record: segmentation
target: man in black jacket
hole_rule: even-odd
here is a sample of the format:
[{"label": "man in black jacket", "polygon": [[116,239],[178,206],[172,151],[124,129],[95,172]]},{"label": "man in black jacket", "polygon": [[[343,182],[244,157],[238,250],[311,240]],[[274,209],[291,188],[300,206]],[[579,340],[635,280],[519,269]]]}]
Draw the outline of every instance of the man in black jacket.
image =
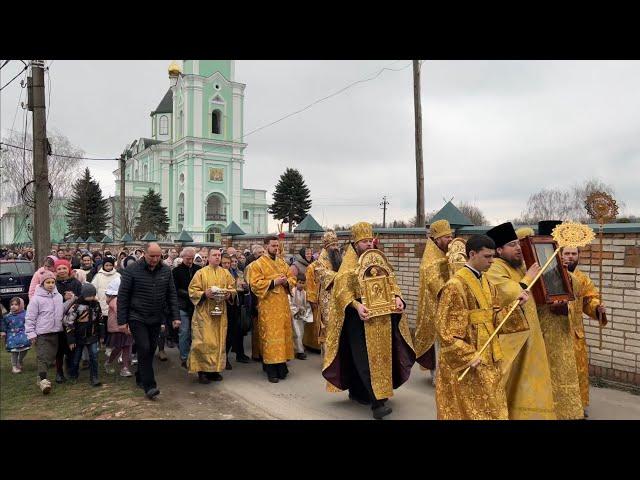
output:
[{"label": "man in black jacket", "polygon": [[195,253],[195,249],[191,247],[185,247],[181,253],[182,263],[174,268],[172,272],[177,293],[179,313],[181,321],[179,329],[179,348],[182,368],[187,368],[187,360],[189,355],[191,343],[191,319],[194,311],[194,307],[189,297],[188,291],[189,285],[195,274],[202,267],[194,264]]},{"label": "man in black jacket", "polygon": [[144,390],[147,397],[151,400],[160,393],[155,380],[153,368],[153,358],[156,347],[161,325],[165,318],[165,311],[169,312],[174,328],[178,328],[180,324],[176,290],[171,270],[161,262],[162,250],[156,242],[146,244],[143,258],[136,262],[128,265],[121,273],[121,283],[118,293],[118,325],[128,324],[137,347],[138,367],[136,374],[136,383]]}]

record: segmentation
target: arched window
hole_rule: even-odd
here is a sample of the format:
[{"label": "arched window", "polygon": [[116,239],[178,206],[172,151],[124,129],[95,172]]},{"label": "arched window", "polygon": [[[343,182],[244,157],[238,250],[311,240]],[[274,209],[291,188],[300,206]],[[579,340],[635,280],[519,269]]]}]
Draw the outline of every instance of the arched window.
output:
[{"label": "arched window", "polygon": [[177,206],[178,214],[178,221],[183,221],[184,219],[184,193],[180,193]]},{"label": "arched window", "polygon": [[160,135],[168,135],[168,119],[166,115],[164,115],[160,117],[160,127],[159,129]]},{"label": "arched window", "polygon": [[215,134],[221,134],[221,119],[222,115],[220,110],[214,110],[212,113],[212,133]]},{"label": "arched window", "polygon": [[221,197],[215,194],[213,194],[208,197],[207,201],[206,212],[206,221],[226,221],[226,211],[224,201]]},{"label": "arched window", "polygon": [[144,174],[143,180],[145,181],[149,181],[148,172],[148,165],[145,164],[143,168],[143,176]]},{"label": "arched window", "polygon": [[180,111],[177,121],[178,138],[181,138],[183,133],[183,111]]},{"label": "arched window", "polygon": [[207,242],[212,242],[212,244],[215,240],[215,234],[217,233],[221,233],[222,229],[218,226],[213,225],[208,228],[207,233]]}]

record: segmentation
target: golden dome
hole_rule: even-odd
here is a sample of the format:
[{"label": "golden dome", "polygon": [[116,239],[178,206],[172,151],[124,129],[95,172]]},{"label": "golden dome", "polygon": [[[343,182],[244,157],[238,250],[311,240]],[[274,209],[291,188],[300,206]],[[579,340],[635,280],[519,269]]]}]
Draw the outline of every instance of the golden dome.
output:
[{"label": "golden dome", "polygon": [[178,75],[182,73],[181,67],[174,61],[173,60],[168,69],[168,71],[170,76],[174,75]]}]

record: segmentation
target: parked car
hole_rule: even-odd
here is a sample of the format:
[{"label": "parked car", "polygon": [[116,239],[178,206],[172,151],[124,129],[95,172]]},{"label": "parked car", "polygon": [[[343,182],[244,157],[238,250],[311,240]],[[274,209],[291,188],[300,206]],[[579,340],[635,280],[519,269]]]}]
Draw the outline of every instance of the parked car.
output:
[{"label": "parked car", "polygon": [[30,283],[34,273],[34,267],[33,263],[27,260],[0,260],[0,301],[8,310],[10,299],[17,296],[22,298],[25,302],[25,307],[28,302],[28,295]]}]

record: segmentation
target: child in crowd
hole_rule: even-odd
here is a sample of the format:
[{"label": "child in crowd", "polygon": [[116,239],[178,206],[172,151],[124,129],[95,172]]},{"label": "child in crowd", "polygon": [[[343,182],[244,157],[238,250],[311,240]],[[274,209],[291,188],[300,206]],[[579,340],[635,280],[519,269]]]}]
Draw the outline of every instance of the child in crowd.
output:
[{"label": "child in crowd", "polygon": [[100,305],[96,298],[96,287],[88,282],[82,285],[80,296],[65,303],[65,313],[63,322],[69,347],[73,354],[71,369],[69,376],[73,379],[77,379],[83,348],[87,347],[89,353],[90,373],[90,384],[96,388],[102,384],[98,379],[98,346],[100,338],[104,336],[104,325]]},{"label": "child in crowd", "polygon": [[117,277],[109,283],[105,293],[108,306],[108,318],[107,322],[109,337],[107,346],[111,349],[110,355],[105,363],[105,370],[110,374],[116,373],[112,363],[122,354],[122,368],[119,374],[124,377],[132,377],[130,369],[131,363],[131,350],[133,342],[133,338],[129,329],[128,325],[119,326],[117,322],[117,297],[121,279]]},{"label": "child in crowd", "polygon": [[37,383],[44,395],[50,393],[52,385],[47,378],[47,369],[55,364],[58,347],[58,341],[59,333],[64,330],[62,326],[63,310],[63,298],[56,288],[56,276],[52,273],[47,271],[42,274],[41,284],[36,289],[35,293],[28,306],[25,321],[25,330],[27,337],[31,343],[36,345],[37,363],[38,374]]},{"label": "child in crowd", "polygon": [[30,348],[30,343],[26,335],[25,328],[25,318],[26,314],[23,299],[19,297],[15,297],[10,300],[10,312],[2,318],[2,322],[0,328],[0,334],[6,342],[6,350],[11,353],[12,373],[21,373],[24,359]]},{"label": "child in crowd", "polygon": [[307,358],[302,341],[304,333],[304,323],[313,322],[311,307],[306,298],[305,283],[305,275],[298,275],[297,280],[296,287],[289,296],[292,319],[294,339],[294,347],[296,352],[295,356],[297,359],[304,360]]}]

